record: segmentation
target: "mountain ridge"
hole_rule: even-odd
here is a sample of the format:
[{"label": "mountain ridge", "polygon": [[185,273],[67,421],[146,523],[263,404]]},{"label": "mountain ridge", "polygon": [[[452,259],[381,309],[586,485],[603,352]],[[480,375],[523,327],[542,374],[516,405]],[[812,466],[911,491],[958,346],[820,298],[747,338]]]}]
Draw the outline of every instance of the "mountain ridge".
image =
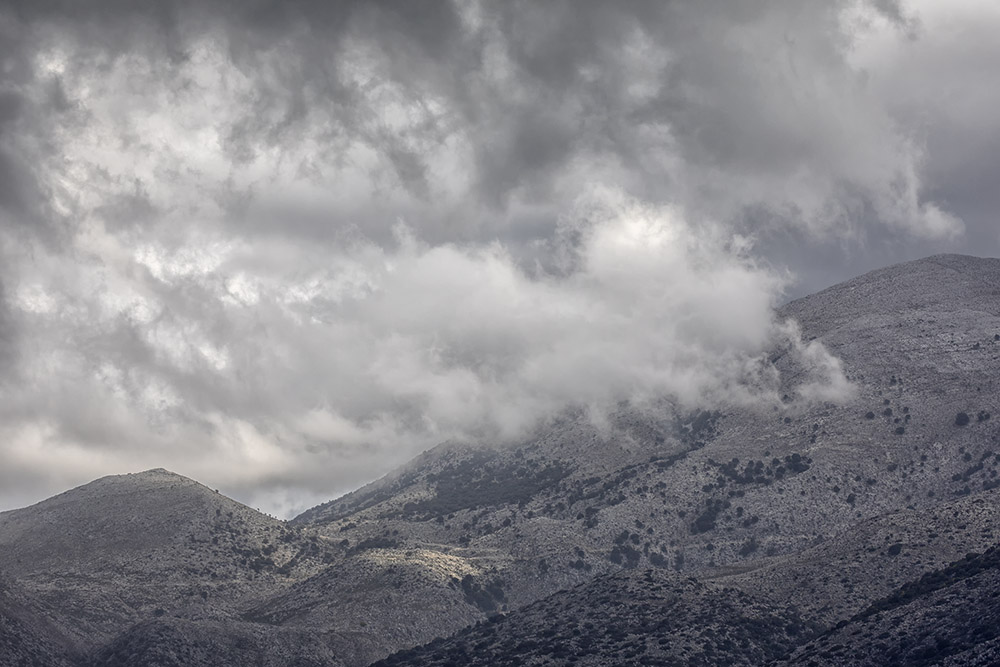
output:
[{"label": "mountain ridge", "polygon": [[[791,403],[759,410],[717,405],[686,412],[667,400],[644,406],[619,405],[600,429],[580,412],[555,417],[529,436],[508,445],[446,442],[371,484],[305,511],[288,522],[277,521],[164,468],[101,479],[29,507],[0,514],[0,565],[92,664],[137,665],[177,649],[190,665],[225,665],[227,651],[242,661],[240,646],[258,647],[263,660],[291,659],[314,665],[443,664],[471,651],[475,660],[517,656],[537,662],[568,660],[556,639],[569,641],[580,664],[642,659],[658,665],[697,660],[746,664],[823,657],[831,648],[812,643],[861,628],[863,634],[890,616],[933,633],[926,612],[903,605],[862,619],[856,616],[898,590],[973,553],[987,553],[1000,535],[1000,429],[996,383],[1000,375],[1000,260],[938,255],[872,272],[782,306],[776,316],[797,319],[805,340],[818,340],[840,358],[855,395],[838,402]],[[996,656],[995,640],[942,626],[940,633],[978,661]],[[621,624],[585,646],[570,637],[573,614],[593,625],[618,613],[640,630]],[[800,626],[773,645],[759,639],[751,621],[762,614]],[[634,608],[614,606],[648,577],[659,591]],[[830,653],[834,665],[842,653],[875,664],[898,650]],[[684,610],[668,628],[654,618],[669,604]],[[960,604],[960,587],[934,594],[947,606]],[[796,373],[778,353],[775,369]],[[989,592],[993,579],[975,579]]]}]

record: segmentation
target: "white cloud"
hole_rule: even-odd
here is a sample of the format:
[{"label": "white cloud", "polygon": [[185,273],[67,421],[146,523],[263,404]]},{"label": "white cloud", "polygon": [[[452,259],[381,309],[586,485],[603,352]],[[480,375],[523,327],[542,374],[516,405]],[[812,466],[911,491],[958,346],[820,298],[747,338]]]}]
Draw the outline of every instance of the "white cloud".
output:
[{"label": "white cloud", "polygon": [[[949,200],[930,196],[939,183],[968,180],[962,158],[988,153],[976,134],[992,135],[993,77],[992,8],[972,3],[881,3],[770,0],[747,7],[716,3],[489,5],[464,5],[453,23],[448,2],[405,16],[363,3],[349,16],[258,25],[253,18],[206,3],[162,13],[179,19],[167,29],[142,12],[71,22],[27,7],[11,24],[20,27],[4,66],[12,82],[0,94],[0,277],[17,334],[1,405],[14,473],[42,488],[46,452],[88,477],[99,469],[165,466],[289,503],[288,487],[347,489],[447,437],[508,437],[566,406],[584,406],[595,415],[617,400],[669,396],[684,403],[778,403],[780,380],[765,354],[778,345],[802,372],[801,400],[830,400],[850,394],[838,363],[817,343],[803,344],[793,323],[775,322],[773,307],[789,277],[759,261],[754,241],[786,233],[807,243],[875,238],[956,242],[965,227]],[[92,464],[79,465],[79,451],[93,452]]]},{"label": "white cloud", "polygon": [[[27,441],[60,450],[83,438],[91,449],[132,461],[184,460],[187,470],[210,470],[219,483],[241,484],[261,476],[308,477],[331,457],[359,447],[403,457],[448,438],[491,439],[521,436],[538,421],[574,406],[600,412],[627,398],[640,403],[666,394],[690,407],[707,404],[779,405],[777,371],[761,360],[774,345],[787,346],[815,373],[801,393],[804,398],[844,398],[846,386],[837,364],[817,343],[802,345],[796,330],[774,320],[773,307],[783,281],[750,260],[744,243],[719,226],[689,223],[678,208],[644,205],[616,190],[597,189],[564,218],[559,253],[573,259],[567,273],[528,275],[503,246],[428,245],[401,226],[393,249],[357,237],[338,248],[299,252],[308,260],[298,265],[258,263],[244,251],[203,260],[198,247],[181,247],[175,260],[159,261],[149,275],[133,269],[153,262],[148,247],[135,248],[136,262],[108,281],[137,284],[136,291],[160,288],[158,318],[119,320],[116,311],[91,311],[76,319],[52,320],[44,344],[51,352],[36,351],[28,368],[59,354],[58,374],[29,373],[34,381],[18,391],[47,396],[58,422],[40,431],[36,417],[24,423],[25,435],[12,438],[23,453]],[[230,275],[255,286],[256,301],[233,303]],[[90,336],[128,339],[132,350],[82,346]],[[70,403],[84,386],[91,394],[85,407]],[[63,298],[85,304],[90,295],[79,291]],[[197,289],[198,302],[187,303],[182,289]],[[181,294],[172,293],[172,280],[181,280]]]}]

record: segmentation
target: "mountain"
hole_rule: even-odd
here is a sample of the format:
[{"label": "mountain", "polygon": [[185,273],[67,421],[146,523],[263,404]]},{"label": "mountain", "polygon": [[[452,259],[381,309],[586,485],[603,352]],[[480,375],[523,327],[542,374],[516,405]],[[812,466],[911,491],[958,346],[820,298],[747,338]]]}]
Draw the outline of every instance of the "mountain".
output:
[{"label": "mountain", "polygon": [[291,531],[281,523],[177,474],[159,469],[135,474],[106,477],[23,509],[0,513],[0,569],[15,580],[56,617],[56,621],[81,649],[95,648],[142,619],[159,617],[168,612],[196,618],[233,615],[246,595],[256,596],[277,590],[319,570],[341,550],[309,531]]},{"label": "mountain", "polygon": [[343,663],[322,635],[308,630],[273,628],[232,619],[218,620],[194,620],[175,618],[144,620],[131,627],[82,663],[89,667],[243,667],[247,665],[262,667],[340,667]]},{"label": "mountain", "polygon": [[[398,652],[375,664],[383,666],[464,664],[479,665],[581,664],[732,665],[792,664],[891,665],[931,664],[965,654],[1000,657],[993,644],[1000,627],[995,624],[1000,595],[993,582],[1000,566],[1000,550],[991,534],[1000,505],[1000,491],[990,491],[978,497],[968,497],[919,511],[878,518],[862,524],[817,547],[745,568],[718,568],[690,577],[660,569],[632,570],[596,577],[588,582],[425,645]],[[888,628],[896,634],[894,645],[877,643]],[[969,548],[985,548],[985,553],[960,554]]]},{"label": "mountain", "polygon": [[448,639],[398,653],[374,664],[383,667],[403,665],[454,665],[511,666],[553,664],[605,665],[610,664],[693,665],[765,665],[785,655],[804,639],[814,636],[816,630],[793,609],[767,606],[739,589],[716,586],[670,572],[649,569],[644,571],[632,570],[601,576],[568,591],[559,592],[505,616],[500,616],[462,631]]},{"label": "mountain", "polygon": [[[415,543],[444,546],[469,563],[489,562],[489,577],[503,582],[505,597],[513,607],[623,567],[656,567],[692,572],[769,563],[771,559],[839,544],[831,538],[880,517],[891,517],[868,540],[892,539],[907,514],[998,486],[994,387],[1000,356],[999,262],[944,255],[879,271],[787,305],[779,315],[799,319],[805,338],[818,338],[842,359],[846,373],[856,387],[856,398],[841,405],[823,404],[766,413],[737,409],[689,414],[639,412],[623,408],[613,416],[611,429],[601,432],[582,417],[561,419],[525,443],[505,449],[450,445],[428,453],[403,470],[339,500],[305,513],[295,522],[361,544],[383,539],[383,552]],[[830,607],[851,614],[870,600],[864,593],[836,596]],[[961,555],[934,540],[927,558],[936,565]]]},{"label": "mountain", "polygon": [[982,554],[970,554],[946,567],[927,573],[874,603],[862,612],[838,624],[821,636],[796,649],[785,665],[827,664],[834,665],[880,665],[903,664],[918,667],[929,665],[996,665],[1000,660],[1000,547],[993,547]]},{"label": "mountain", "polygon": [[[600,425],[581,412],[556,415],[518,443],[445,443],[366,487],[307,511],[290,522],[276,521],[185,478],[162,470],[105,478],[27,508],[0,514],[0,569],[34,606],[25,619],[44,618],[75,665],[240,664],[257,655],[261,664],[366,665],[383,658],[386,664],[608,664],[721,664],[881,664],[918,659],[906,647],[941,640],[922,660],[986,662],[995,652],[995,637],[968,624],[932,623],[941,610],[978,610],[991,619],[992,565],[932,591],[919,583],[970,562],[990,563],[1000,527],[1000,425],[996,382],[1000,379],[1000,260],[941,255],[872,272],[784,306],[777,315],[798,321],[804,339],[820,341],[840,359],[854,392],[838,403],[801,400],[790,386],[810,372],[786,348],[773,349],[769,360],[788,382],[788,400],[779,406],[705,405],[691,412],[673,404],[621,405]],[[17,632],[37,639],[38,622],[28,620]]]},{"label": "mountain", "polygon": [[27,667],[37,665],[57,667],[69,667],[75,660],[72,645],[46,617],[45,612],[15,583],[0,577],[0,656],[3,664],[12,667]]}]

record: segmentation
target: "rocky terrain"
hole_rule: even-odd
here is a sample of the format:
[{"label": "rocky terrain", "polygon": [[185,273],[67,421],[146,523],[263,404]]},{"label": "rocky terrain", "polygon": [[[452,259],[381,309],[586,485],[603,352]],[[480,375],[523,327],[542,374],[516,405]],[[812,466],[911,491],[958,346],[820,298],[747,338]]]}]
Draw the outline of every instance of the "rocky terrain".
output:
[{"label": "rocky terrain", "polygon": [[5,665],[51,665],[55,667],[67,667],[73,663],[72,645],[56,626],[46,618],[45,611],[15,583],[0,578],[0,657]]},{"label": "rocky terrain", "polygon": [[192,618],[230,618],[242,608],[243,600],[273,591],[320,570],[343,550],[311,532],[288,529],[285,525],[186,478],[161,469],[142,473],[103,478],[30,507],[0,514],[0,570],[30,593],[34,601],[50,611],[81,650],[99,647],[140,620],[172,614]]},{"label": "rocky terrain", "polygon": [[752,665],[767,664],[783,656],[803,640],[815,635],[815,628],[792,608],[772,607],[735,588],[708,585],[673,572],[650,570],[630,570],[601,576],[568,591],[559,592],[505,616],[499,616],[465,630],[452,637],[393,655],[375,664],[386,667],[393,665],[542,665],[556,662],[586,665]]},{"label": "rocky terrain", "polygon": [[970,554],[946,567],[929,572],[876,601],[867,608],[797,649],[785,664],[882,665],[994,665],[1000,658],[1000,547],[993,547],[982,554]]},{"label": "rocky terrain", "polygon": [[867,274],[787,305],[778,316],[797,320],[806,340],[818,339],[840,359],[854,393],[838,403],[809,401],[795,393],[796,379],[806,372],[786,350],[776,349],[769,360],[788,382],[788,395],[779,407],[708,405],[689,411],[669,403],[619,407],[605,424],[596,425],[584,414],[561,414],[516,444],[445,443],[377,482],[281,523],[192,481],[162,470],[105,478],[30,507],[0,514],[0,571],[15,593],[0,597],[0,649],[4,664],[201,665],[256,664],[346,665],[389,664],[792,664],[990,664],[998,642],[991,632],[1000,492],[1000,411],[995,384],[1000,378],[1000,260],[937,256]]},{"label": "rocky terrain", "polygon": [[[1000,593],[992,584],[1000,564],[1000,547],[985,546],[985,552],[955,556],[963,547],[997,544],[986,533],[1000,510],[1000,492],[991,491],[983,496],[946,503],[935,508],[876,519],[838,536],[836,541],[749,568],[719,568],[688,577],[660,569],[633,570],[607,575],[421,647],[398,652],[377,665],[510,664],[595,664],[707,665],[726,664],[862,665],[963,664],[965,653],[975,652],[984,665],[1000,657],[993,643],[998,631],[996,612]],[[911,581],[912,572],[925,573]]]}]

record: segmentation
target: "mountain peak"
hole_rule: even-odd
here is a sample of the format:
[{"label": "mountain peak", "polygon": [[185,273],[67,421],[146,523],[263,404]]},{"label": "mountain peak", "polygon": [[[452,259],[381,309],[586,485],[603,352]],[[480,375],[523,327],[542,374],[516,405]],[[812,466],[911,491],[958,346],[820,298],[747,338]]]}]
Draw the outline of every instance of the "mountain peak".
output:
[{"label": "mountain peak", "polygon": [[798,320],[809,333],[820,336],[830,329],[863,318],[875,318],[907,320],[918,310],[927,313],[992,312],[1000,297],[1000,259],[953,254],[940,254],[872,271],[847,281],[834,285],[819,292],[790,302],[781,309],[782,314]]},{"label": "mountain peak", "polygon": [[85,497],[127,494],[172,489],[185,489],[185,493],[196,492],[200,489],[207,493],[212,492],[206,486],[190,478],[163,468],[155,468],[138,472],[134,472],[104,476],[93,481],[70,490],[42,503],[58,499],[69,499]]},{"label": "mountain peak", "polygon": [[134,473],[127,473],[124,475],[118,475],[113,477],[130,477],[149,480],[150,481],[180,481],[195,482],[192,479],[185,476],[162,467],[158,467]]},{"label": "mountain peak", "polygon": [[143,471],[133,474],[150,475],[166,475],[181,476],[178,474],[173,472],[162,467],[158,467]]}]

